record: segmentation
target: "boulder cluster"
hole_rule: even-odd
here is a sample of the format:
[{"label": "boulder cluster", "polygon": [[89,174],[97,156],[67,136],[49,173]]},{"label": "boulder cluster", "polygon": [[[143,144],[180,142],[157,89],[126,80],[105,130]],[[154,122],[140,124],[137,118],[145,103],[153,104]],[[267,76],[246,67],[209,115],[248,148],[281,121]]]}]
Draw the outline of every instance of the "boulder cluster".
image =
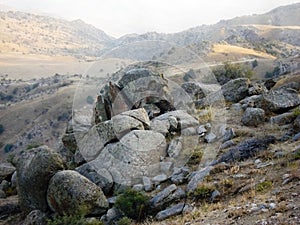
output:
[{"label": "boulder cluster", "polygon": [[[184,83],[176,94],[162,74],[155,73],[146,68],[130,66],[122,71],[115,74],[112,80],[102,88],[96,102],[91,126],[87,128],[80,123],[80,119],[74,119],[75,123],[70,123],[62,140],[64,145],[63,149],[56,151],[45,146],[24,151],[18,156],[14,166],[7,163],[0,165],[0,176],[1,182],[0,197],[5,197],[8,188],[17,188],[19,206],[15,210],[20,210],[27,215],[27,221],[44,218],[50,212],[60,215],[69,215],[84,209],[86,215],[102,218],[106,224],[111,224],[123,214],[114,205],[117,195],[130,188],[149,196],[149,207],[157,220],[162,220],[174,215],[192,210],[192,206],[185,203],[187,198],[210,173],[213,168],[220,164],[227,164],[252,157],[259,152],[267,149],[270,144],[287,139],[300,139],[300,115],[298,106],[300,105],[299,90],[284,86],[273,88],[261,83],[252,83],[246,78],[239,78],[228,82],[216,91],[208,91],[199,84],[190,82]],[[214,99],[221,94],[230,110],[241,114],[241,125],[257,127],[269,123],[284,127],[286,132],[282,137],[268,136],[244,140],[237,144],[232,139],[237,135],[233,128],[222,126],[215,130],[210,117],[205,122],[199,115],[205,111],[210,99]],[[211,161],[204,162],[198,167],[202,159],[197,162],[197,166],[190,166],[189,162],[194,156],[193,154],[201,145],[220,142],[219,148],[226,151],[222,154],[214,155]],[[189,102],[183,102],[173,96],[188,96]],[[215,191],[211,197],[213,201],[221,192]],[[0,212],[0,216],[9,215],[9,211]],[[195,106],[197,110],[191,111],[187,107]]]}]

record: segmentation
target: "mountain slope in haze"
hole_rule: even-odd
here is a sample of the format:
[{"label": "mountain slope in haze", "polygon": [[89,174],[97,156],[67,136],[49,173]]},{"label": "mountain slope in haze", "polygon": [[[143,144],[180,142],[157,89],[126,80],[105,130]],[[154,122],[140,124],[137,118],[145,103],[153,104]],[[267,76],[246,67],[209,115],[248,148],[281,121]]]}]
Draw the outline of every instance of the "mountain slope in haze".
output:
[{"label": "mountain slope in haze", "polygon": [[[121,37],[114,42],[116,46],[121,45],[127,45],[136,42],[153,40],[172,43],[176,46],[189,48],[200,56],[207,55],[209,49],[213,50],[212,45],[216,43],[227,44],[251,49],[277,57],[288,57],[300,55],[300,3],[279,7],[265,14],[239,17],[229,20],[224,20],[214,25],[201,25],[181,32],[169,34],[151,32],[140,35],[132,34]],[[156,58],[160,55],[170,51],[170,49],[157,49]],[[199,48],[199,45],[203,47],[203,49]]]},{"label": "mountain slope in haze", "polygon": [[25,54],[57,55],[69,55],[78,57],[85,56],[98,56],[101,51],[108,45],[106,44],[114,39],[101,30],[80,20],[70,21],[27,13],[10,11],[8,12],[0,12],[0,48],[2,52],[17,52]]}]

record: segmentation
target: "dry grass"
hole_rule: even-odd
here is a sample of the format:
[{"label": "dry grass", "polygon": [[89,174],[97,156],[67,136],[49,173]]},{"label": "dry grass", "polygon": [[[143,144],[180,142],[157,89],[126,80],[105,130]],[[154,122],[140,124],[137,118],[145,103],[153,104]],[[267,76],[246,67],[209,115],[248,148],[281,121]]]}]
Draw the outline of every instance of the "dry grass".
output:
[{"label": "dry grass", "polygon": [[270,59],[275,59],[277,58],[269,54],[262,52],[256,51],[252,49],[245,48],[237,46],[224,44],[217,44],[213,45],[213,53],[210,54],[230,54],[237,55],[241,56],[241,57],[246,55],[256,57]]}]

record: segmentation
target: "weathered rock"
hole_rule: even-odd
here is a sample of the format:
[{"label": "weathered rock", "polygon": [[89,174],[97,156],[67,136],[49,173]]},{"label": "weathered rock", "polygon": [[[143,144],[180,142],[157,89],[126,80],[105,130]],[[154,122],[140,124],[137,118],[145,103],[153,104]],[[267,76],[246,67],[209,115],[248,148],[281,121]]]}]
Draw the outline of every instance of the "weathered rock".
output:
[{"label": "weathered rock", "polygon": [[213,167],[209,166],[204,168],[203,168],[200,170],[192,173],[190,180],[187,186],[187,191],[188,193],[194,191],[197,187],[204,179],[205,177],[209,175],[212,168]]},{"label": "weathered rock", "polygon": [[[172,106],[172,100],[167,89],[168,85],[166,80],[159,73],[155,73],[148,69],[150,63],[136,63],[138,64],[133,64],[114,74],[111,81],[101,90],[96,105],[94,114],[96,123],[111,119],[111,117],[132,109],[133,108],[140,108],[144,107],[151,110],[151,107],[146,106],[156,105],[161,114],[169,110],[175,110]],[[145,91],[147,91],[146,97],[145,95]],[[148,113],[152,113],[148,111]]]},{"label": "weathered rock", "polygon": [[261,124],[265,121],[265,111],[263,109],[257,108],[247,108],[242,118],[242,123],[247,126],[257,126]]},{"label": "weathered rock", "polygon": [[190,171],[188,167],[183,167],[179,168],[174,168],[173,172],[171,176],[171,180],[174,184],[179,185],[177,184],[181,184],[187,181]]},{"label": "weathered rock", "polygon": [[160,192],[155,195],[150,201],[150,204],[151,208],[158,209],[165,207],[173,202],[177,201],[185,197],[186,195],[184,191],[180,188],[176,188],[178,187],[174,184],[172,184]]},{"label": "weathered rock", "polygon": [[151,122],[150,129],[156,132],[163,134],[165,136],[166,136],[168,132],[169,134],[170,124],[168,120],[161,120],[163,121],[158,120],[154,120],[152,121]]},{"label": "weathered rock", "polygon": [[106,214],[101,217],[101,222],[102,220],[105,224],[112,225],[110,224],[115,224],[115,222],[119,220],[122,216],[122,214],[119,210],[114,207],[108,210]]},{"label": "weathered rock", "polygon": [[169,156],[174,158],[178,157],[182,149],[182,144],[180,139],[179,138],[175,138],[177,139],[174,139],[170,142],[167,152]]},{"label": "weathered rock", "polygon": [[51,209],[55,212],[61,215],[68,214],[73,214],[85,208],[87,214],[99,215],[104,213],[108,208],[108,204],[107,200],[102,191],[100,187],[93,183],[85,177],[79,174],[78,172],[69,170],[65,170],[57,173],[51,178],[47,194],[47,201]]},{"label": "weathered rock", "polygon": [[249,88],[248,93],[249,91],[249,95],[259,95],[267,92],[268,91],[266,87],[265,86],[265,85],[257,83],[255,83]]},{"label": "weathered rock", "polygon": [[106,195],[110,193],[114,184],[113,179],[110,173],[107,169],[103,168],[97,168],[97,166],[93,165],[93,162],[89,162],[91,163],[87,163],[75,169],[79,173],[87,178],[102,189],[102,190]]},{"label": "weathered rock", "polygon": [[228,151],[228,152],[224,154],[217,160],[213,163],[212,164],[214,165],[218,163],[224,162],[227,163],[236,161],[240,161],[254,156],[259,152],[265,150],[266,150],[269,145],[270,144],[275,143],[275,139],[276,140],[274,136],[266,136],[266,137],[259,139],[255,138],[251,139],[249,139],[239,144],[233,148]]},{"label": "weathered rock", "polygon": [[296,134],[295,134],[292,139],[293,141],[297,141],[300,140],[300,132]]},{"label": "weathered rock", "polygon": [[212,194],[211,195],[211,199],[210,197],[211,202],[215,202],[218,201],[221,195],[221,194],[218,190],[214,190]]},{"label": "weathered rock", "polygon": [[207,143],[211,143],[215,141],[216,141],[217,137],[214,133],[211,132],[209,133],[205,136],[205,140]]},{"label": "weathered rock", "polygon": [[170,174],[173,168],[174,164],[174,162],[168,161],[170,162],[166,161],[165,162],[163,161],[161,162],[160,163],[160,171],[165,174]]},{"label": "weathered rock", "polygon": [[296,117],[297,116],[293,113],[283,113],[283,114],[271,117],[270,120],[270,121],[272,124],[283,125],[289,124],[293,122],[293,121]]},{"label": "weathered rock", "polygon": [[144,127],[147,128],[150,126],[150,122],[149,117],[147,112],[144,108],[140,108],[138,109],[127,111],[126,111],[120,114],[120,115],[125,116],[127,116],[135,119],[141,122],[142,122]]},{"label": "weathered rock", "polygon": [[107,144],[117,139],[116,135],[115,135],[111,120],[109,120],[96,125],[92,127],[85,133],[79,134],[81,135],[77,134],[79,137],[76,139],[78,148],[82,156],[87,162],[91,161],[97,157],[100,153],[106,144]]},{"label": "weathered rock", "polygon": [[230,140],[235,137],[235,133],[233,128],[227,128],[225,131],[225,132],[222,138],[222,143],[224,143]]},{"label": "weathered rock", "polygon": [[150,122],[149,118],[145,109],[141,108],[139,109],[125,112],[115,116],[111,118],[112,122],[114,131],[118,137],[119,138],[123,136],[124,134],[128,133],[132,130],[144,130],[144,125],[149,127],[150,126]]},{"label": "weathered rock", "polygon": [[198,100],[204,98],[206,96],[204,92],[199,84],[194,82],[185,82],[187,83],[183,83],[181,86],[184,90],[184,91],[188,93],[193,100]]},{"label": "weathered rock", "polygon": [[160,174],[152,178],[152,182],[156,184],[159,184],[167,180],[168,178],[166,174]]},{"label": "weathered rock", "polygon": [[143,184],[137,184],[133,186],[132,189],[139,192],[143,191],[144,187]]},{"label": "weathered rock", "polygon": [[194,117],[193,117],[186,112],[187,111],[181,110],[175,110],[177,111],[172,111],[161,115],[155,118],[154,120],[158,120],[162,121],[165,120],[169,120],[170,115],[171,116],[176,118],[178,122],[181,129],[184,129],[190,127],[194,127],[200,124],[199,123]]},{"label": "weathered rock", "polygon": [[11,176],[12,176],[12,175],[16,170],[16,168],[10,163],[1,163],[0,166],[0,184],[2,180],[7,178]]},{"label": "weathered rock", "polygon": [[294,91],[289,89],[282,88],[280,89],[271,91],[262,95],[263,99],[262,97],[261,108],[262,108],[267,111],[275,112],[281,112],[288,111],[289,109],[297,106],[300,105],[300,99],[297,92]]},{"label": "weathered rock", "polygon": [[150,178],[145,176],[143,176],[142,179],[144,187],[144,190],[147,192],[152,191],[154,186],[153,185],[153,184]]},{"label": "weathered rock", "polygon": [[34,210],[32,211],[27,215],[23,224],[21,225],[47,225],[47,215],[43,212],[39,210]]},{"label": "weathered rock", "polygon": [[160,158],[166,156],[166,152],[167,146],[165,138],[162,134],[147,130],[135,130],[127,134],[117,143],[109,144],[103,149],[101,153],[93,162],[97,168],[104,168],[110,171],[114,181],[117,185],[113,187],[118,189],[120,185],[125,187],[134,185],[139,183],[141,178],[144,176],[155,176],[160,167]]},{"label": "weathered rock", "polygon": [[250,83],[249,79],[245,78],[238,78],[228,82],[221,87],[225,100],[236,103],[237,102],[243,99],[249,95],[248,90]]},{"label": "weathered rock", "polygon": [[46,194],[48,186],[49,181],[54,174],[58,171],[64,168],[62,160],[59,154],[54,151],[46,146],[42,146],[37,148],[28,150],[23,152],[19,157],[17,167],[17,175],[18,193],[20,204],[22,211],[28,213],[33,210],[38,209],[45,212],[48,208],[46,200]]},{"label": "weathered rock", "polygon": [[191,206],[188,205],[184,203],[180,203],[171,207],[159,212],[155,217],[157,221],[158,220],[161,221],[176,215],[182,214],[188,211],[191,211]]},{"label": "weathered rock", "polygon": [[186,136],[192,136],[197,134],[197,132],[196,128],[192,127],[188,127],[190,128],[186,128],[182,130],[181,131],[181,135]]},{"label": "weathered rock", "polygon": [[261,107],[261,102],[263,98],[262,95],[252,95],[254,96],[247,97],[239,102],[242,106],[242,107],[245,111],[247,108],[259,108],[260,105]]}]

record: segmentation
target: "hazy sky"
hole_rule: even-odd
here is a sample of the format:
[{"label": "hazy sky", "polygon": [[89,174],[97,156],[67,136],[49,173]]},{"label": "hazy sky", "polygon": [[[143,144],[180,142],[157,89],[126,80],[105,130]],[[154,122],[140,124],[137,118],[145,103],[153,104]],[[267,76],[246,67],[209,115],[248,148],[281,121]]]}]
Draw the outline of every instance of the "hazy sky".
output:
[{"label": "hazy sky", "polygon": [[149,31],[166,32],[176,32],[184,30],[188,28],[204,24],[212,24],[217,22],[222,19],[229,19],[237,16],[264,13],[278,6],[299,2],[299,0],[205,0],[0,0],[1,4],[7,5],[20,10],[45,12],[71,20],[79,18],[103,30],[110,35],[117,37],[130,33],[144,33]]}]

